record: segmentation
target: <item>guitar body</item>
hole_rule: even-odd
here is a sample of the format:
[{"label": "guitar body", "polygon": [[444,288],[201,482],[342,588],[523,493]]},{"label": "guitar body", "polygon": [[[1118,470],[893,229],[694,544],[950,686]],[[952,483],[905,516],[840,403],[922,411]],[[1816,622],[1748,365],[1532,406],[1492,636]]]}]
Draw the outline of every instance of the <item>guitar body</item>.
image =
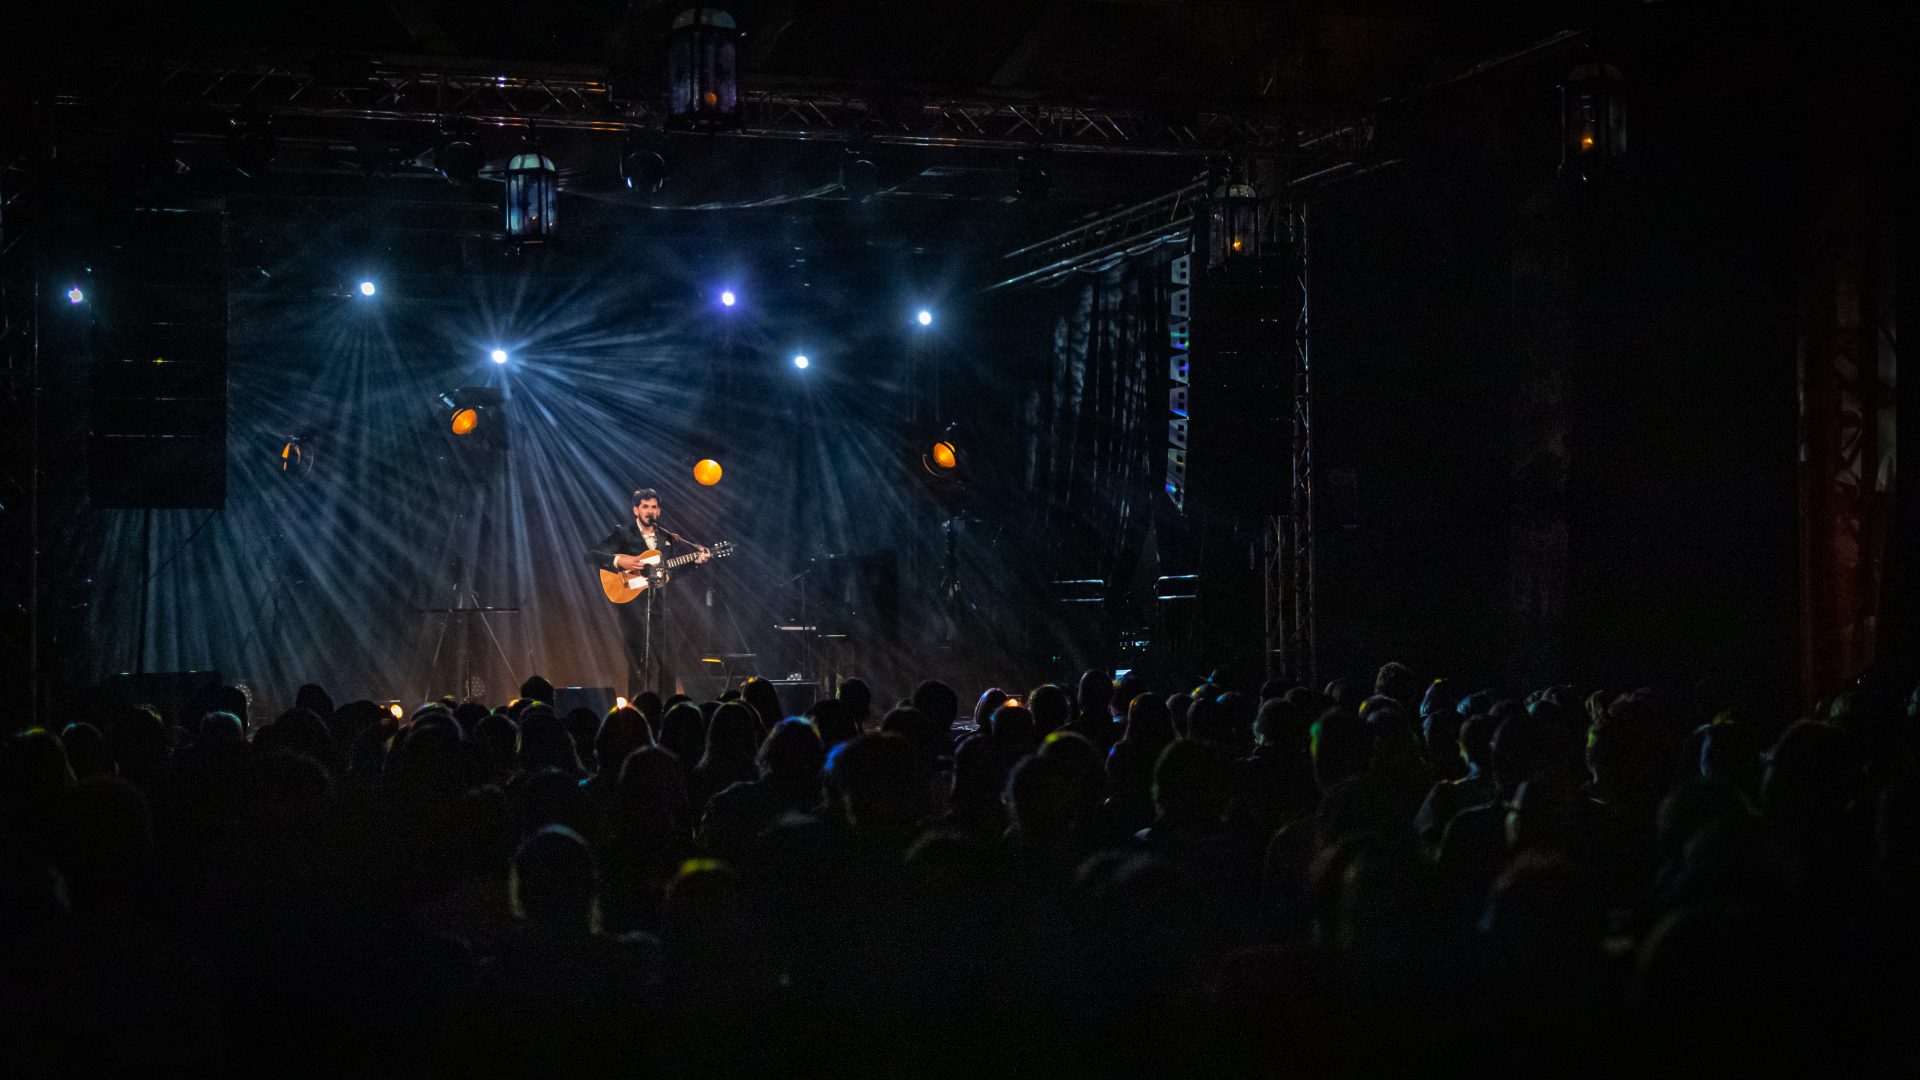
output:
[{"label": "guitar body", "polygon": [[[638,556],[651,571],[645,572],[618,572],[602,568],[598,571],[603,594],[612,603],[625,604],[639,597],[654,586],[651,569],[663,570],[695,561],[698,554],[690,554],[663,561],[662,553],[658,549],[641,552]],[[732,543],[720,542],[707,551],[710,558],[724,558],[732,553]],[[662,586],[670,581],[670,575],[661,579]]]},{"label": "guitar body", "polygon": [[[599,573],[602,590],[607,599],[616,604],[624,604],[639,597],[653,585],[650,573],[618,572],[602,569]],[[639,556],[648,567],[659,567],[663,555],[657,550],[648,550]]]}]

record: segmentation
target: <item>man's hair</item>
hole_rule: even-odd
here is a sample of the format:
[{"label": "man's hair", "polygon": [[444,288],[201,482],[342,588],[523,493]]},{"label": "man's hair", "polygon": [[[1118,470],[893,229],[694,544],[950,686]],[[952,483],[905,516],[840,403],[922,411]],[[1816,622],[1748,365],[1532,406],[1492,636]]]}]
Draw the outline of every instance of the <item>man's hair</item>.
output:
[{"label": "man's hair", "polygon": [[638,488],[633,493],[633,500],[632,505],[636,505],[648,499],[658,499],[658,494],[656,490],[652,488]]}]

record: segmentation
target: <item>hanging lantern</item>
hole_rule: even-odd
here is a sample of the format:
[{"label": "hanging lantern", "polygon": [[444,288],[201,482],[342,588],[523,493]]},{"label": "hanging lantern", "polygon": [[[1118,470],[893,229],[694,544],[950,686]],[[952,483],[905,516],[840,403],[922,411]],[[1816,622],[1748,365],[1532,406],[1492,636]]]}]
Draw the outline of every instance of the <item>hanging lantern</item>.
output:
[{"label": "hanging lantern", "polygon": [[1574,68],[1560,88],[1562,133],[1561,176],[1585,184],[1619,171],[1624,166],[1626,150],[1625,82],[1619,70],[1609,64],[1585,64]]},{"label": "hanging lantern", "polygon": [[1208,204],[1208,267],[1213,270],[1233,265],[1253,265],[1258,261],[1267,224],[1267,206],[1241,169],[1233,169],[1228,182],[1214,190]]},{"label": "hanging lantern", "polygon": [[708,131],[739,127],[741,122],[737,83],[737,42],[740,35],[731,16],[723,11],[703,6],[681,12],[675,19],[668,37],[667,60],[668,100],[668,123],[679,128]]},{"label": "hanging lantern", "polygon": [[554,236],[557,228],[558,174],[552,161],[540,153],[528,151],[510,158],[505,174],[504,222],[506,232],[511,239],[535,243]]}]

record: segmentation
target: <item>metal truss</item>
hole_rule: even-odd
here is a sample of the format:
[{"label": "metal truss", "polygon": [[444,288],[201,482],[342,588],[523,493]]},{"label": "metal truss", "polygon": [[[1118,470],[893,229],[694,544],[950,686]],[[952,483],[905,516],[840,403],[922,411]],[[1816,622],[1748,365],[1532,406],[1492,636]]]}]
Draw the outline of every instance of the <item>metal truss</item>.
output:
[{"label": "metal truss", "polygon": [[39,716],[38,640],[37,479],[38,422],[37,409],[38,346],[35,207],[38,158],[31,137],[0,163],[0,361],[5,364],[0,392],[0,672],[32,674],[28,716]]},{"label": "metal truss", "polygon": [[988,287],[986,291],[1024,285],[1045,285],[1077,271],[1098,269],[1162,243],[1183,242],[1190,238],[1195,209],[1206,196],[1206,183],[1203,179],[1149,200],[1116,211],[1046,239],[1009,252],[1001,259],[1008,269],[1018,271]]},{"label": "metal truss", "polygon": [[1309,291],[1306,205],[1298,200],[1286,202],[1281,209],[1285,243],[1293,258],[1289,271],[1297,276],[1297,305],[1292,340],[1291,485],[1286,512],[1270,516],[1264,574],[1265,646],[1267,675],[1311,686],[1317,682],[1317,629],[1313,483],[1314,467],[1312,388],[1309,340]]},{"label": "metal truss", "polygon": [[[458,116],[490,124],[607,131],[658,128],[667,119],[657,101],[619,99],[604,72],[583,68],[481,67],[441,58],[219,64],[188,60],[88,58],[65,69],[56,100],[63,107],[100,106],[147,110],[263,111],[271,115],[429,121]],[[1324,109],[1281,109],[1258,115],[1203,109],[1182,112],[1019,98],[927,98],[889,91],[767,83],[742,88],[742,127],[733,136],[873,142],[924,146],[1017,149],[1040,144],[1059,151],[1131,155],[1193,155],[1225,150],[1241,153],[1281,152],[1308,146],[1323,150],[1370,140],[1370,126]]]}]

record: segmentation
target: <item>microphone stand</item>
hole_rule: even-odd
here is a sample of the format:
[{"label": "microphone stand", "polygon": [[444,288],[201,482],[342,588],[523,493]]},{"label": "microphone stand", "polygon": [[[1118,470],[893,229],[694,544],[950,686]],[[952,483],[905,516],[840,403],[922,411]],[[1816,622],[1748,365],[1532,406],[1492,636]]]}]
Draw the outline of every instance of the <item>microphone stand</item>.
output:
[{"label": "microphone stand", "polygon": [[[663,696],[672,696],[673,687],[656,687],[659,674],[657,660],[654,650],[652,634],[655,598],[666,581],[666,573],[663,565],[646,571],[651,586],[645,592],[642,683],[645,687],[663,691]],[[655,531],[678,543],[684,543],[699,550],[705,550],[705,546],[692,543],[656,519],[652,524]]]},{"label": "microphone stand", "polygon": [[651,584],[645,593],[642,672],[642,689],[657,689],[658,666],[654,653],[652,634],[655,597],[665,576],[662,572],[650,569],[647,573]]}]

